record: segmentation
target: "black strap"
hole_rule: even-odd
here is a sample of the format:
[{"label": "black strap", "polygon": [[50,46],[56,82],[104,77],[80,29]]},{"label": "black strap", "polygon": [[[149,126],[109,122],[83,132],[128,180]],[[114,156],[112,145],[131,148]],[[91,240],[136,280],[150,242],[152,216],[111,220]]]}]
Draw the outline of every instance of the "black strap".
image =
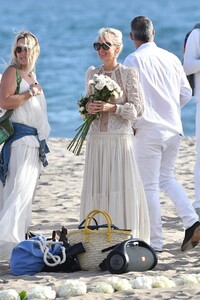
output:
[{"label": "black strap", "polygon": [[15,94],[19,94],[20,84],[22,79],[20,73],[18,69],[16,69],[16,77],[17,87],[15,93]]},{"label": "black strap", "polygon": [[[93,220],[95,223],[95,225],[90,225],[89,224],[88,229],[93,230],[97,230],[101,228],[108,228],[108,224],[103,224],[99,225],[96,219],[94,217]],[[80,225],[79,224],[78,229],[84,229],[85,227],[84,225],[85,221],[86,220],[82,221]],[[111,224],[111,229],[119,230],[119,228],[113,224]]]},{"label": "black strap", "polygon": [[13,110],[7,110],[4,115],[5,119],[8,118],[10,118],[13,112]]},{"label": "black strap", "polygon": [[0,122],[1,122],[11,117],[11,116],[13,112],[13,110],[7,110],[4,115],[0,117]]},{"label": "black strap", "polygon": [[[97,229],[99,226],[97,221],[94,217],[93,220],[95,223],[95,225],[91,225],[90,224],[89,229]],[[84,226],[85,220],[83,220],[78,227],[78,229],[83,229],[86,227]]]}]

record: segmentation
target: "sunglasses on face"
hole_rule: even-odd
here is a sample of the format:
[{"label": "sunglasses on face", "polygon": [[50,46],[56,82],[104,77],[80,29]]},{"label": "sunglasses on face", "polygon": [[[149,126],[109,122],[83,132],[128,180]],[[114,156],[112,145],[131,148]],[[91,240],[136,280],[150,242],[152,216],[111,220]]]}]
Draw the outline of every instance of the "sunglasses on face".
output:
[{"label": "sunglasses on face", "polygon": [[97,42],[93,44],[94,50],[97,51],[98,51],[102,48],[104,50],[109,50],[112,45],[112,44],[108,42],[104,43],[101,43]]},{"label": "sunglasses on face", "polygon": [[15,50],[17,52],[15,53],[20,53],[24,50],[26,53],[29,49],[30,51],[30,48],[23,46],[25,47],[19,46],[17,46]]}]

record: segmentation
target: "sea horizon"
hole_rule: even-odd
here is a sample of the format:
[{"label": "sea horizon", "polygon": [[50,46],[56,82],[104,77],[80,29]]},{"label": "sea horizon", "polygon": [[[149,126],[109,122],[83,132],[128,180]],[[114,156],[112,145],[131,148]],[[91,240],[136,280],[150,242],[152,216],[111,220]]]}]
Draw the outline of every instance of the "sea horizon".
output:
[{"label": "sea horizon", "polygon": [[[92,65],[97,66],[102,64],[92,47],[93,42],[97,36],[98,30],[102,27],[114,27],[122,31],[124,47],[118,61],[122,63],[127,55],[135,50],[134,46],[129,36],[131,20],[138,15],[146,15],[153,21],[156,32],[155,41],[157,45],[177,55],[180,60],[182,60],[183,41],[186,33],[198,22],[200,22],[199,13],[199,1],[195,0],[190,3],[186,0],[182,0],[181,5],[173,0],[166,1],[162,0],[143,0],[142,5],[140,0],[136,0],[132,2],[125,0],[121,2],[102,0],[101,2],[92,0],[70,2],[63,0],[58,1],[52,0],[44,0],[40,2],[21,0],[18,6],[15,4],[15,0],[8,0],[1,3],[1,15],[0,40],[1,44],[0,57],[0,73],[4,72],[6,65],[10,60],[11,48],[15,33],[22,29],[27,29],[34,33],[38,38],[40,44],[41,50],[37,65],[37,76],[38,80],[42,86],[46,97],[47,104],[48,116],[51,127],[50,137],[67,137],[72,138],[75,133],[75,129],[81,125],[82,120],[79,116],[77,102],[81,97],[85,95],[85,73],[88,67]],[[195,136],[195,104],[192,98],[191,101],[181,110],[184,132],[186,136]]]}]

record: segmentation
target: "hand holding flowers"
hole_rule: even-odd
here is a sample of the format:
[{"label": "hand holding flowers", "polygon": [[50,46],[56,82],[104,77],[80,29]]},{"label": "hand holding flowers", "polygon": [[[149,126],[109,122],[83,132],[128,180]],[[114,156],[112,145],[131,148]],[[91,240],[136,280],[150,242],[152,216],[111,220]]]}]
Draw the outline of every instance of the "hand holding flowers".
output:
[{"label": "hand holding flowers", "polygon": [[94,119],[98,118],[100,112],[105,111],[110,111],[111,106],[109,105],[105,106],[103,102],[110,103],[115,103],[116,99],[122,96],[123,92],[117,83],[109,77],[105,75],[101,74],[100,75],[94,74],[93,79],[88,82],[92,86],[94,91],[92,95],[81,98],[78,102],[79,110],[80,114],[84,121],[82,125],[76,129],[77,133],[68,146],[67,149],[72,151],[75,155],[79,155],[82,148],[83,143],[86,137],[89,130],[90,126]]}]

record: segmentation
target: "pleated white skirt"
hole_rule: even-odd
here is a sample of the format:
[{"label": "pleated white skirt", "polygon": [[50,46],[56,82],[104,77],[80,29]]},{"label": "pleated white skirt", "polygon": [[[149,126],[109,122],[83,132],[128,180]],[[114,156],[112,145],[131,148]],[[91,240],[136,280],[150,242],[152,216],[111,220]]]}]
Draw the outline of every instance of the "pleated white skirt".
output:
[{"label": "pleated white skirt", "polygon": [[[107,211],[110,215],[114,225],[118,226],[121,229],[131,229],[135,238],[139,238],[149,243],[150,237],[149,214],[144,191],[135,159],[133,148],[132,135],[126,135],[102,133],[95,134],[89,134],[87,142],[83,186],[81,198],[81,204],[80,221],[84,220],[88,213],[95,209],[99,209]],[[105,220],[104,217],[99,217],[97,221],[101,224],[105,224]]]}]

